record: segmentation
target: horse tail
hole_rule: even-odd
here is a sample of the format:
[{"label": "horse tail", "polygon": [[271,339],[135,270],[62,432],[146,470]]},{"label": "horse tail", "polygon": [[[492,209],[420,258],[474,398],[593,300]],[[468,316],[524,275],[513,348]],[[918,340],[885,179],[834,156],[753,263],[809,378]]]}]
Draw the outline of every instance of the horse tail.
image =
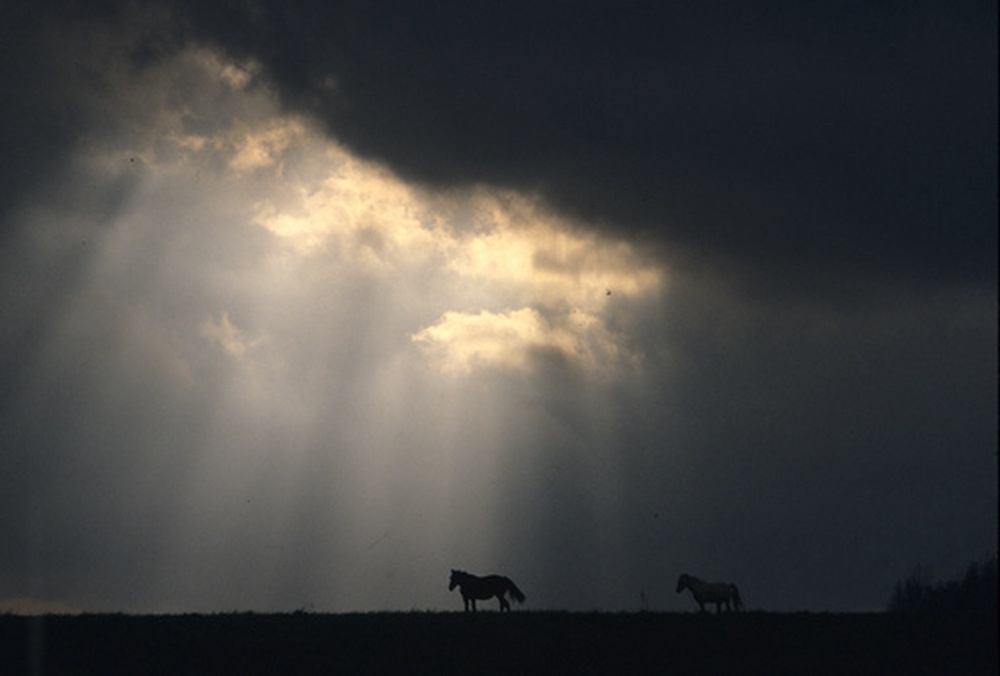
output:
[{"label": "horse tail", "polygon": [[503,579],[505,586],[513,599],[519,603],[523,603],[526,598],[524,594],[514,583],[510,578],[504,577]]},{"label": "horse tail", "polygon": [[734,607],[734,610],[742,610],[744,607],[738,588],[735,584],[730,584]]}]

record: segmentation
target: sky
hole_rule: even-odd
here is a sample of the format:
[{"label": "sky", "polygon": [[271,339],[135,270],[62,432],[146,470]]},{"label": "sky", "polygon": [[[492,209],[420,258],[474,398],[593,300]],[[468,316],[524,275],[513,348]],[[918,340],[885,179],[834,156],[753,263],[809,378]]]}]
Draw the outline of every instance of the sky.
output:
[{"label": "sky", "polygon": [[509,575],[527,595],[526,609],[692,612],[696,605],[673,590],[680,573],[738,583],[747,608],[774,611],[883,610],[895,584],[921,566],[943,580],[997,550],[997,7],[991,2],[826,3],[492,2],[317,2],[305,0],[38,2],[10,1],[0,33],[0,468],[0,612],[130,612],[461,610],[461,598],[447,590],[449,569]]}]

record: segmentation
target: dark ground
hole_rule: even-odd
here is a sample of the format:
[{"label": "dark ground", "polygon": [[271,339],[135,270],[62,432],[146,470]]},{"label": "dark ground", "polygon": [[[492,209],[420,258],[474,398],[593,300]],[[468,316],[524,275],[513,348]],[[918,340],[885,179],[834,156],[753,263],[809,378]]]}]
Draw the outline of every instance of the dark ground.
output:
[{"label": "dark ground", "polygon": [[976,619],[909,614],[777,614],[756,612],[734,615],[526,612],[500,613],[379,613],[332,615],[300,613],[274,615],[248,613],[147,616],[115,615],[42,616],[0,616],[0,674],[103,674],[438,673],[594,673],[887,674],[997,674],[996,614]]}]

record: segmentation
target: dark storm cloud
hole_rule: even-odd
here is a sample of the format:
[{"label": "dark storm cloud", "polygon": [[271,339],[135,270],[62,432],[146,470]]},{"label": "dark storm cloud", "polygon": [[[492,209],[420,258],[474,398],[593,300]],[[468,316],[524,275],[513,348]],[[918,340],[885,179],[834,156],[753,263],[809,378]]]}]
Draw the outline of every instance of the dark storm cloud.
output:
[{"label": "dark storm cloud", "polygon": [[[739,281],[763,285],[764,291],[857,295],[844,279],[896,278],[996,283],[996,8],[989,3],[838,4],[833,6],[751,8],[719,2],[677,8],[661,3],[506,3],[300,2],[160,3],[14,4],[5,25],[3,84],[9,95],[0,140],[5,158],[0,208],[8,208],[58,165],[81,136],[81,112],[71,94],[51,87],[51,59],[78,59],[71,45],[53,50],[51,27],[90,21],[116,22],[136,39],[129,52],[134,68],[153,63],[190,39],[221,46],[237,57],[258,59],[290,108],[312,113],[353,150],[385,162],[411,180],[450,185],[482,182],[536,192],[569,215],[658,244],[676,257],[709,255]],[[175,18],[136,31],[136,26],[170,12]],[[101,82],[56,83],[68,91]]]},{"label": "dark storm cloud", "polygon": [[[167,24],[143,17],[129,6],[121,3],[30,3],[17,0],[5,6],[5,19],[0,27],[0,85],[5,93],[5,103],[0,112],[0,155],[4,160],[0,169],[0,237],[15,236],[10,227],[17,221],[13,213],[19,206],[35,203],[72,205],[75,210],[82,200],[86,208],[106,224],[131,191],[129,176],[98,184],[64,181],[80,168],[74,165],[74,154],[121,131],[120,122],[127,117],[100,105],[112,99],[121,72],[142,67],[141,53],[152,22],[160,29]],[[127,58],[109,62],[110,46],[117,42],[133,44],[125,50]],[[87,218],[77,219],[77,244],[95,233],[86,231]],[[61,190],[53,192],[50,185],[62,181]]]},{"label": "dark storm cloud", "polygon": [[364,155],[382,160],[410,179],[449,185],[483,182],[536,192],[570,214],[677,249],[718,254],[740,279],[784,291],[830,293],[848,277],[994,282],[996,277],[996,8],[990,3],[906,3],[872,6],[864,3],[756,8],[719,2],[676,7],[669,3],[558,3],[260,2],[220,6],[194,2],[187,15],[196,34],[241,56],[260,59],[290,107],[315,113],[336,137]]},{"label": "dark storm cloud", "polygon": [[73,133],[72,126],[66,124],[65,111],[53,108],[52,92],[42,84],[46,72],[43,64],[47,56],[41,49],[39,34],[44,23],[41,13],[29,11],[26,3],[19,8],[16,3],[10,12],[5,10],[5,19],[0,27],[0,83],[7,94],[0,119],[0,154],[4,159],[0,172],[0,213],[4,213],[54,166],[63,159]]}]

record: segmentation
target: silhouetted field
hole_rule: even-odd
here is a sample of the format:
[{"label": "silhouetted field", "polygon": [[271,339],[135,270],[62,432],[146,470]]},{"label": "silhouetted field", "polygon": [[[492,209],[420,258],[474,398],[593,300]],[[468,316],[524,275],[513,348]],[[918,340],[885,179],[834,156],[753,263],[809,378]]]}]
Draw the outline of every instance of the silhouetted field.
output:
[{"label": "silhouetted field", "polygon": [[309,673],[762,673],[819,673],[997,674],[997,616],[981,616],[978,620],[904,614],[795,614],[751,613],[730,615],[527,612],[433,613],[412,612],[331,615],[302,613],[271,615],[248,613],[155,616],[99,615],[25,617],[0,616],[0,673],[100,674],[117,673],[168,674],[191,673],[236,674]]}]

